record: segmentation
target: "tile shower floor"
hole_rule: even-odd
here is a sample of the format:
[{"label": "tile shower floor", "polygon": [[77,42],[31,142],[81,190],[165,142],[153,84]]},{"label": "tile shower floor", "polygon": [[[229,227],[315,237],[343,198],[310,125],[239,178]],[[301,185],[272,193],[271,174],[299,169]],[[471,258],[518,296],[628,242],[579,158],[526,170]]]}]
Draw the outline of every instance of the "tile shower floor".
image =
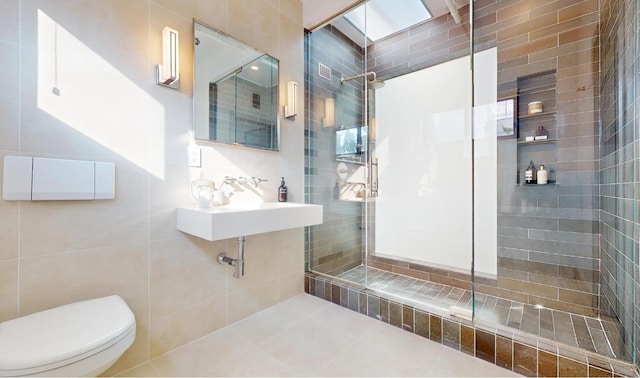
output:
[{"label": "tile shower floor", "polygon": [[334,304],[307,294],[300,294],[288,300],[190,343],[173,351],[155,358],[148,363],[124,372],[119,376],[320,376],[324,377],[351,376],[472,376],[498,377],[519,376],[514,373],[453,349]]},{"label": "tile shower floor", "polygon": [[[618,331],[618,326],[616,319],[600,319],[544,308],[538,308],[534,306],[483,294],[476,294],[476,318],[491,324],[496,324],[514,329],[600,354],[608,357],[621,359],[623,347]],[[393,296],[402,298],[404,303],[428,310],[433,308],[447,312],[452,305],[470,309],[471,303],[471,291],[401,275],[370,267],[365,271],[365,266],[359,266],[339,275],[338,278],[364,285],[365,281],[365,272],[368,273],[369,288],[387,293]]]}]

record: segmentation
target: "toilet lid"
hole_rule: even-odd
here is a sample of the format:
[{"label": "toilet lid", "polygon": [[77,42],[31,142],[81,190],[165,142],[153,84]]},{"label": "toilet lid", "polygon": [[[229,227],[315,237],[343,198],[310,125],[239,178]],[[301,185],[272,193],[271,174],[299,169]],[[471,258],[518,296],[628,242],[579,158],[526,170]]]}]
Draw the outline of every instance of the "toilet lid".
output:
[{"label": "toilet lid", "polygon": [[130,329],[135,322],[134,315],[121,297],[114,295],[70,304],[0,323],[0,371],[28,369],[55,364],[61,365],[72,362],[70,359],[92,351],[97,353],[109,346],[113,340]]}]

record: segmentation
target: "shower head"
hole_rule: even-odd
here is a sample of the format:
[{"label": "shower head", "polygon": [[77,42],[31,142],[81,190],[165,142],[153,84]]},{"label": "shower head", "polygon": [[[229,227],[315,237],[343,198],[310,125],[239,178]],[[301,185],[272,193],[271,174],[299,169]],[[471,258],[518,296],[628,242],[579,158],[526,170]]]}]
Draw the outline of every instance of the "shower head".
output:
[{"label": "shower head", "polygon": [[384,86],[386,84],[382,81],[377,79],[376,74],[375,72],[371,71],[372,72],[368,72],[361,74],[345,78],[341,78],[340,80],[341,84],[347,81],[348,81],[363,77],[372,76],[372,80],[367,80],[367,85],[368,89],[374,89],[372,90],[378,89]]},{"label": "shower head", "polygon": [[379,89],[385,86],[385,82],[381,80],[373,79],[375,80],[368,81],[368,89],[374,90]]}]

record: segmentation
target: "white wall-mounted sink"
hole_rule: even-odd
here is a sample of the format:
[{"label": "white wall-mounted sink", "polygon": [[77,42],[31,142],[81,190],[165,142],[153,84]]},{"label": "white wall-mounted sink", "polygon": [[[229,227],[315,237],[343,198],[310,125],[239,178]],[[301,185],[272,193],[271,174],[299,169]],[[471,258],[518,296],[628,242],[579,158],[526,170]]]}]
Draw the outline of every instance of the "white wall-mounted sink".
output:
[{"label": "white wall-mounted sink", "polygon": [[319,224],[323,223],[323,207],[319,205],[292,203],[267,202],[251,204],[232,204],[222,207],[215,207],[208,209],[201,209],[189,207],[177,207],[177,228],[182,231],[204,239],[212,241],[301,227]]}]

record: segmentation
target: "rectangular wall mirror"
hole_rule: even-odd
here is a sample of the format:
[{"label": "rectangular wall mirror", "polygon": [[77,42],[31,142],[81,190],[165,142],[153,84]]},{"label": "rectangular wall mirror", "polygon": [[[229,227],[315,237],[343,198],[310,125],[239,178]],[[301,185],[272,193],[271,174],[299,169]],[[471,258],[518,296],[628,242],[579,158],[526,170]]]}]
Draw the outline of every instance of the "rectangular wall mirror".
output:
[{"label": "rectangular wall mirror", "polygon": [[243,145],[262,149],[279,150],[278,89],[278,60],[240,42],[225,34],[194,20],[194,126],[196,139]]}]

